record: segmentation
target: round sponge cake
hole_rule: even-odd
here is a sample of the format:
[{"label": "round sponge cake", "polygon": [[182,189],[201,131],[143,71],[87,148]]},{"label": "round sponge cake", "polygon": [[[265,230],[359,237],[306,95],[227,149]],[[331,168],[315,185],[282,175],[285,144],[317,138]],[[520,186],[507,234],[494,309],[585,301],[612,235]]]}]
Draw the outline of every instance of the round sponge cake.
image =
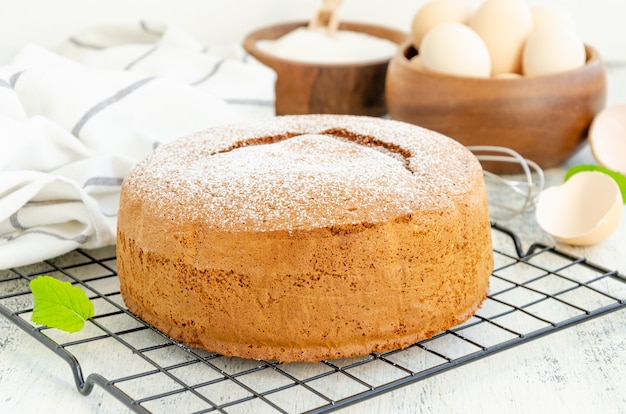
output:
[{"label": "round sponge cake", "polygon": [[176,340],[225,355],[280,361],[312,361],[386,351],[407,346],[469,319],[486,297],[493,261],[486,192],[480,164],[470,151],[449,137],[409,124],[377,118],[337,115],[300,115],[273,118],[261,123],[214,127],[159,147],[128,174],[122,186],[118,223],[117,263],[122,295],[128,309]]}]

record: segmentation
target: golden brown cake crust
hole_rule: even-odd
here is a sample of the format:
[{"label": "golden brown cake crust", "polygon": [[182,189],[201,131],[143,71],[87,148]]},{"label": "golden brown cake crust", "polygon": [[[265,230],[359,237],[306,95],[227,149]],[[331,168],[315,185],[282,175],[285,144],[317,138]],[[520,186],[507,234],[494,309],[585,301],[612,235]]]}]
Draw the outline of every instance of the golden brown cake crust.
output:
[{"label": "golden brown cake crust", "polygon": [[468,319],[485,298],[493,265],[489,223],[482,170],[476,158],[462,145],[437,133],[408,124],[376,118],[332,115],[276,117],[264,123],[213,128],[160,147],[125,178],[121,196],[118,226],[118,270],[123,298],[130,310],[175,339],[221,354],[284,361],[315,361],[328,358],[345,357],[405,347]]}]

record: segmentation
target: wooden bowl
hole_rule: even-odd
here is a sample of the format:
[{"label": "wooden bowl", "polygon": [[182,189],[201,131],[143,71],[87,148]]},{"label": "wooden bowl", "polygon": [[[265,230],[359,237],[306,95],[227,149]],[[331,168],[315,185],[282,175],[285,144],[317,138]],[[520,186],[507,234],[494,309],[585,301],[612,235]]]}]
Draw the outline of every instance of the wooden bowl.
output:
[{"label": "wooden bowl", "polygon": [[[387,68],[389,59],[350,64],[314,64],[291,61],[273,56],[258,49],[255,43],[259,40],[274,40],[300,27],[306,26],[308,22],[297,22],[276,25],[260,29],[247,35],[243,43],[244,49],[262,63],[275,70],[277,77],[275,88],[276,98],[276,115],[321,113],[326,114],[345,114],[379,116],[386,114],[385,96],[384,92]],[[390,40],[400,45],[408,38],[407,34],[390,28],[360,23],[343,22],[339,29],[359,32]]]},{"label": "wooden bowl", "polygon": [[[534,77],[500,78],[468,78],[423,71],[412,66],[408,60],[418,53],[410,43],[406,41],[389,63],[386,85],[386,99],[390,118],[413,123],[442,133],[468,146],[479,145],[503,146],[513,149],[526,158],[534,161],[543,168],[558,166],[568,159],[579,147],[586,137],[590,124],[597,113],[604,108],[606,101],[606,75],[604,66],[596,50],[586,45],[587,63],[581,68],[556,74]],[[488,166],[491,172],[507,172],[506,164]]]}]

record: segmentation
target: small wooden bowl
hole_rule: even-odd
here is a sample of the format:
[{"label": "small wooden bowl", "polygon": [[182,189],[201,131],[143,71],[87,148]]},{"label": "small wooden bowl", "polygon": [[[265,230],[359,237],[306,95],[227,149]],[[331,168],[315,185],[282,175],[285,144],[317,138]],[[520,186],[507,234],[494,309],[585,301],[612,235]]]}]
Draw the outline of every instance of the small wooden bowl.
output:
[{"label": "small wooden bowl", "polygon": [[[322,113],[327,114],[345,114],[379,116],[386,114],[385,95],[384,89],[389,59],[351,64],[315,64],[290,61],[273,56],[258,49],[256,44],[257,40],[274,40],[300,27],[306,26],[308,22],[297,22],[276,25],[260,29],[247,35],[243,43],[244,49],[262,63],[275,70],[277,74],[277,81],[275,86],[277,115]],[[400,45],[408,38],[407,34],[390,28],[360,23],[345,22],[340,24],[340,29],[359,32],[390,40]]]},{"label": "small wooden bowl", "polygon": [[[416,124],[442,133],[468,146],[479,145],[507,146],[544,168],[558,166],[568,159],[579,147],[586,137],[590,125],[595,115],[606,105],[606,75],[604,66],[596,50],[586,45],[587,63],[581,68],[556,74],[536,77],[496,78],[468,78],[428,72],[416,68],[408,61],[418,53],[409,41],[402,46],[389,64],[386,85],[386,99],[390,118]],[[507,164],[489,165],[489,170],[496,173],[507,172]]]}]

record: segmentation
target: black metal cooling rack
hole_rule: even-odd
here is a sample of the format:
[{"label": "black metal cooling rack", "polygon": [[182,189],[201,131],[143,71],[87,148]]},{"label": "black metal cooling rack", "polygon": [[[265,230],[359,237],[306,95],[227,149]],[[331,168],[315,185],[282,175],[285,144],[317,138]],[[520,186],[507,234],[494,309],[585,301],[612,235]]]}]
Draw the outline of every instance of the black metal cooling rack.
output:
[{"label": "black metal cooling rack", "polygon": [[[72,370],[77,389],[87,396],[97,384],[135,412],[143,413],[170,412],[173,408],[188,407],[191,412],[254,413],[329,412],[381,394],[598,316],[626,307],[626,279],[622,275],[545,245],[533,244],[525,253],[515,234],[493,223],[495,269],[492,276],[489,296],[475,316],[465,323],[405,349],[348,359],[286,364],[226,357],[187,347],[170,339],[128,312],[119,294],[114,247],[90,251],[78,251],[32,266],[0,272],[0,313],[66,361]],[[30,321],[32,298],[28,283],[32,278],[46,273],[82,287],[94,303],[96,314],[81,332],[72,334],[33,325]],[[85,378],[82,371],[92,372]]]}]

